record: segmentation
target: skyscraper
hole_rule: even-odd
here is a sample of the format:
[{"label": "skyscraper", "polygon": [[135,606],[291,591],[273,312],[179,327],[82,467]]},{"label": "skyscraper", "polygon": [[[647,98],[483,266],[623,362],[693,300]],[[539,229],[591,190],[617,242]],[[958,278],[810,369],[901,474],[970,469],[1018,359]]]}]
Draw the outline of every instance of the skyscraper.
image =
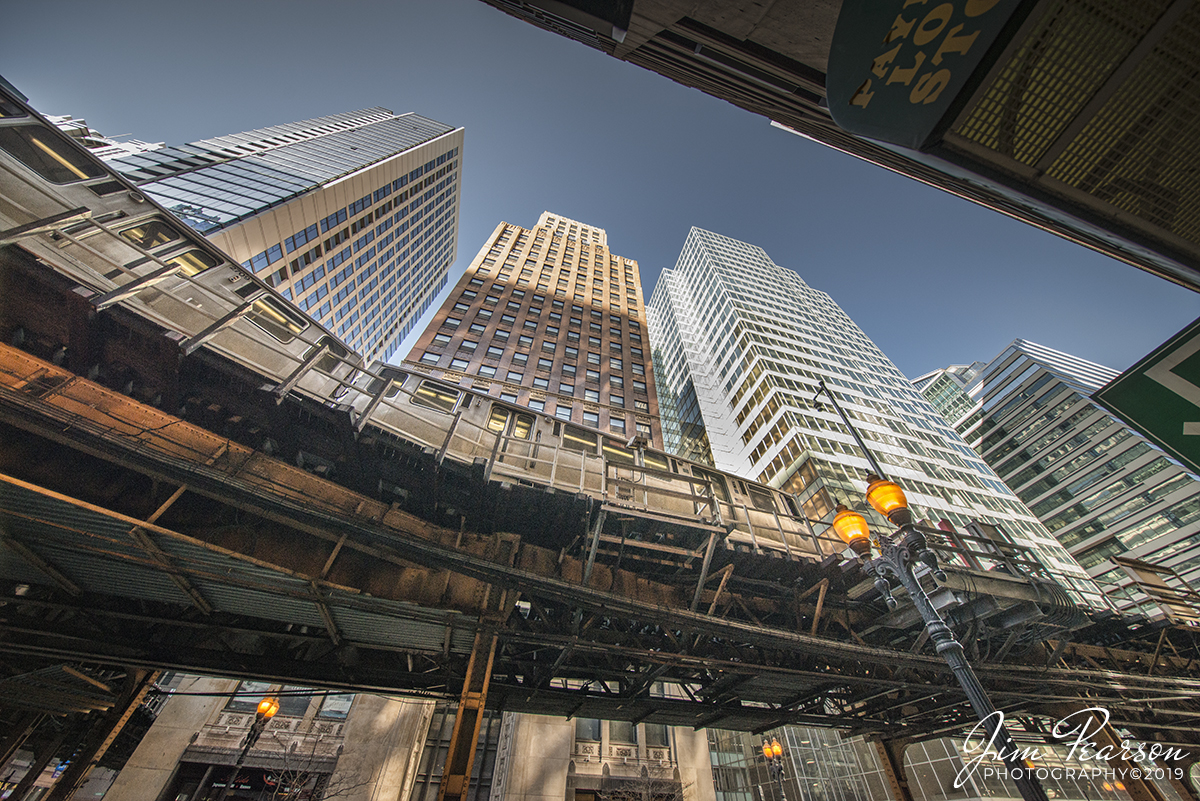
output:
[{"label": "skyscraper", "polygon": [[1079,602],[1106,606],[1086,573],[828,295],[810,287],[794,272],[775,264],[761,248],[693,227],[675,267],[662,272],[647,311],[668,450],[694,454],[706,448],[715,466],[795,492],[810,519],[829,519],[837,502],[860,502],[870,465],[835,411],[813,401],[821,381],[835,394],[887,474],[903,485],[919,517],[963,529],[974,520],[995,526],[1019,545],[1031,548]]},{"label": "skyscraper", "polygon": [[638,262],[611,253],[605,230],[544,211],[532,230],[500,222],[407,357],[405,364],[448,380],[495,394],[505,400],[623,437],[641,436],[657,446],[662,442],[653,373],[649,365]]},{"label": "skyscraper", "polygon": [[925,375],[913,382],[1079,562],[1123,604],[1128,595],[1119,589],[1130,583],[1130,575],[1110,558],[1118,555],[1172,568],[1190,582],[1200,579],[1200,480],[1091,400],[1090,394],[1118,375],[1115,370],[1018,338],[987,364],[977,363],[970,370],[948,368]]},{"label": "skyscraper", "polygon": [[[961,531],[979,520],[983,530],[1031,549],[1077,602],[1102,610],[1109,606],[1090,578],[876,346],[826,293],[809,287],[795,272],[775,264],[761,248],[693,227],[674,268],[662,272],[647,311],[667,449],[696,458],[704,455],[717,467],[795,492],[807,518],[830,521],[836,504],[862,502],[869,463],[835,410],[814,399],[822,383],[834,394],[889,477],[903,485],[916,517]],[[709,732],[714,778],[725,801],[834,798],[855,801],[887,796],[881,753],[858,737],[844,742],[827,731],[789,726],[769,733],[783,741],[786,765],[780,787],[755,755],[758,743],[742,733]],[[999,778],[988,786],[976,781],[950,791],[963,759],[959,742],[947,738],[914,745],[907,750],[910,790],[916,798],[1017,796],[1016,787]],[[1085,778],[1061,787],[1064,798],[1105,797]],[[1048,760],[1066,760],[1063,754],[1047,751]]]},{"label": "skyscraper", "polygon": [[384,108],[371,108],[158,149],[112,162],[145,192],[237,259],[370,360],[387,360],[445,282],[447,271],[455,259],[463,131],[412,113],[396,114]]}]

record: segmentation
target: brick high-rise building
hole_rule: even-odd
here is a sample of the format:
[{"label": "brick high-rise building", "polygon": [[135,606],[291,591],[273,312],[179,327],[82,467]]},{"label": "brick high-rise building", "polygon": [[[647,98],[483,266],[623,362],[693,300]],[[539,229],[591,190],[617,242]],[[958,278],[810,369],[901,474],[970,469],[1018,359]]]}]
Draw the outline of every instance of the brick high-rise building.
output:
[{"label": "brick high-rise building", "polygon": [[514,403],[626,438],[640,435],[659,448],[662,440],[637,262],[611,253],[605,230],[544,211],[532,230],[500,222],[418,341],[404,364],[449,381],[484,391]]}]

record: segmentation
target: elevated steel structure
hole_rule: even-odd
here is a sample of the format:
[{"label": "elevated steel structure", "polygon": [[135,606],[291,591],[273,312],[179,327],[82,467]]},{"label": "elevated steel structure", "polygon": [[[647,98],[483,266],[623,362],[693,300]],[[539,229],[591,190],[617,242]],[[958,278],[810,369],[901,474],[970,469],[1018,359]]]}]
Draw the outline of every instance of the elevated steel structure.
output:
[{"label": "elevated steel structure", "polygon": [[[173,228],[170,217],[15,100],[0,98],[0,333],[0,659],[22,671],[78,662],[122,666],[130,689],[105,701],[120,716],[156,669],[171,668],[324,687],[460,698],[461,745],[479,708],[759,731],[787,723],[826,725],[895,742],[945,735],[973,725],[973,713],[907,602],[892,612],[824,529],[796,516],[780,493],[643,448],[609,441],[416,374],[365,365],[329,332],[290,316],[282,300],[202,239]],[[1200,745],[1200,638],[1191,626],[1150,623],[1075,604],[1030,554],[982,528],[970,535],[927,530],[946,567],[946,580],[923,579],[1001,710],[1031,720],[1081,706],[1105,706],[1134,735],[1150,741]],[[451,752],[447,797],[461,797],[470,768]]]}]

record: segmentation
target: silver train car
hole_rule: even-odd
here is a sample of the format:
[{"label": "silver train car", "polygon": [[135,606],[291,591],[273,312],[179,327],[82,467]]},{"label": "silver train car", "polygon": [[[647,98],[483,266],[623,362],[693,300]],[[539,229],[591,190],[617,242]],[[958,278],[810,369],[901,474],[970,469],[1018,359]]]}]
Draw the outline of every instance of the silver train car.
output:
[{"label": "silver train car", "polygon": [[[279,401],[293,392],[345,411],[359,437],[383,432],[431,455],[439,463],[482,469],[487,481],[586,496],[605,509],[648,524],[623,537],[621,545],[649,550],[666,562],[695,560],[707,540],[719,539],[725,548],[800,562],[820,562],[845,548],[827,527],[813,528],[788,493],[655,450],[635,438],[628,442],[414,372],[385,365],[367,365],[341,341],[212,244],[140,193],[135,187],[50,124],[18,98],[0,91],[0,245],[17,245],[75,285],[74,291],[96,311],[117,305],[164,329],[184,356],[204,347],[260,376]],[[636,532],[665,528],[688,535],[641,541]]]}]

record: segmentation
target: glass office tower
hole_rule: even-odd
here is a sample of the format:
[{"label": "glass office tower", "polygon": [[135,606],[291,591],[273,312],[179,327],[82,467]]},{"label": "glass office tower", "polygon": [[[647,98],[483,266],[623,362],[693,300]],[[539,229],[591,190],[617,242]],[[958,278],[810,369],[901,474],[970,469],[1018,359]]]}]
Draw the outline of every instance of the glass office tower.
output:
[{"label": "glass office tower", "polygon": [[669,450],[688,455],[704,452],[715,466],[795,492],[809,518],[830,521],[836,503],[861,504],[869,464],[833,408],[813,401],[822,380],[836,396],[889,477],[903,484],[917,518],[962,528],[974,520],[995,526],[1018,544],[1031,548],[1079,602],[1106,609],[1107,604],[1086,573],[850,318],[827,294],[811,288],[794,272],[775,264],[761,248],[693,227],[674,269],[663,271],[647,310],[665,441]]},{"label": "glass office tower", "polygon": [[217,244],[371,361],[388,359],[444,284],[456,251],[463,130],[410,113],[396,114],[384,108],[370,108],[158,149],[111,162],[146,193]]},{"label": "glass office tower", "polygon": [[[721,468],[795,492],[809,519],[831,521],[835,504],[860,505],[865,491],[868,462],[826,397],[813,401],[822,381],[836,397],[890,478],[902,483],[917,518],[963,530],[972,520],[988,523],[1017,543],[1032,549],[1077,601],[1093,608],[1108,609],[1108,602],[1076,562],[874,344],[826,293],[811,288],[794,272],[775,264],[761,248],[693,227],[675,267],[662,273],[646,310],[667,449],[694,457],[701,455]],[[719,800],[731,801],[866,801],[889,797],[876,748],[858,738],[844,740],[829,730],[789,726],[765,733],[782,741],[786,766],[781,786],[767,771],[758,753],[759,739],[743,733],[709,732],[711,756]],[[958,741],[943,739],[910,746],[904,756],[912,794],[919,799],[1018,797],[1012,784],[951,786],[962,761]],[[1070,799],[1118,798],[1084,779],[1058,784],[1055,797]],[[1063,756],[1047,745],[1046,758],[1056,765]],[[882,518],[873,517],[873,526],[886,527]]]},{"label": "glass office tower", "polygon": [[1127,591],[1133,577],[1141,577],[1138,565],[1125,564],[1129,558],[1174,570],[1191,584],[1200,579],[1200,480],[1090,399],[1091,394],[1118,375],[1115,370],[1018,338],[986,365],[978,362],[969,369],[953,367],[932,372],[913,382],[1088,572],[1095,577],[1121,607],[1135,602],[1147,613],[1156,614],[1143,594]]}]

